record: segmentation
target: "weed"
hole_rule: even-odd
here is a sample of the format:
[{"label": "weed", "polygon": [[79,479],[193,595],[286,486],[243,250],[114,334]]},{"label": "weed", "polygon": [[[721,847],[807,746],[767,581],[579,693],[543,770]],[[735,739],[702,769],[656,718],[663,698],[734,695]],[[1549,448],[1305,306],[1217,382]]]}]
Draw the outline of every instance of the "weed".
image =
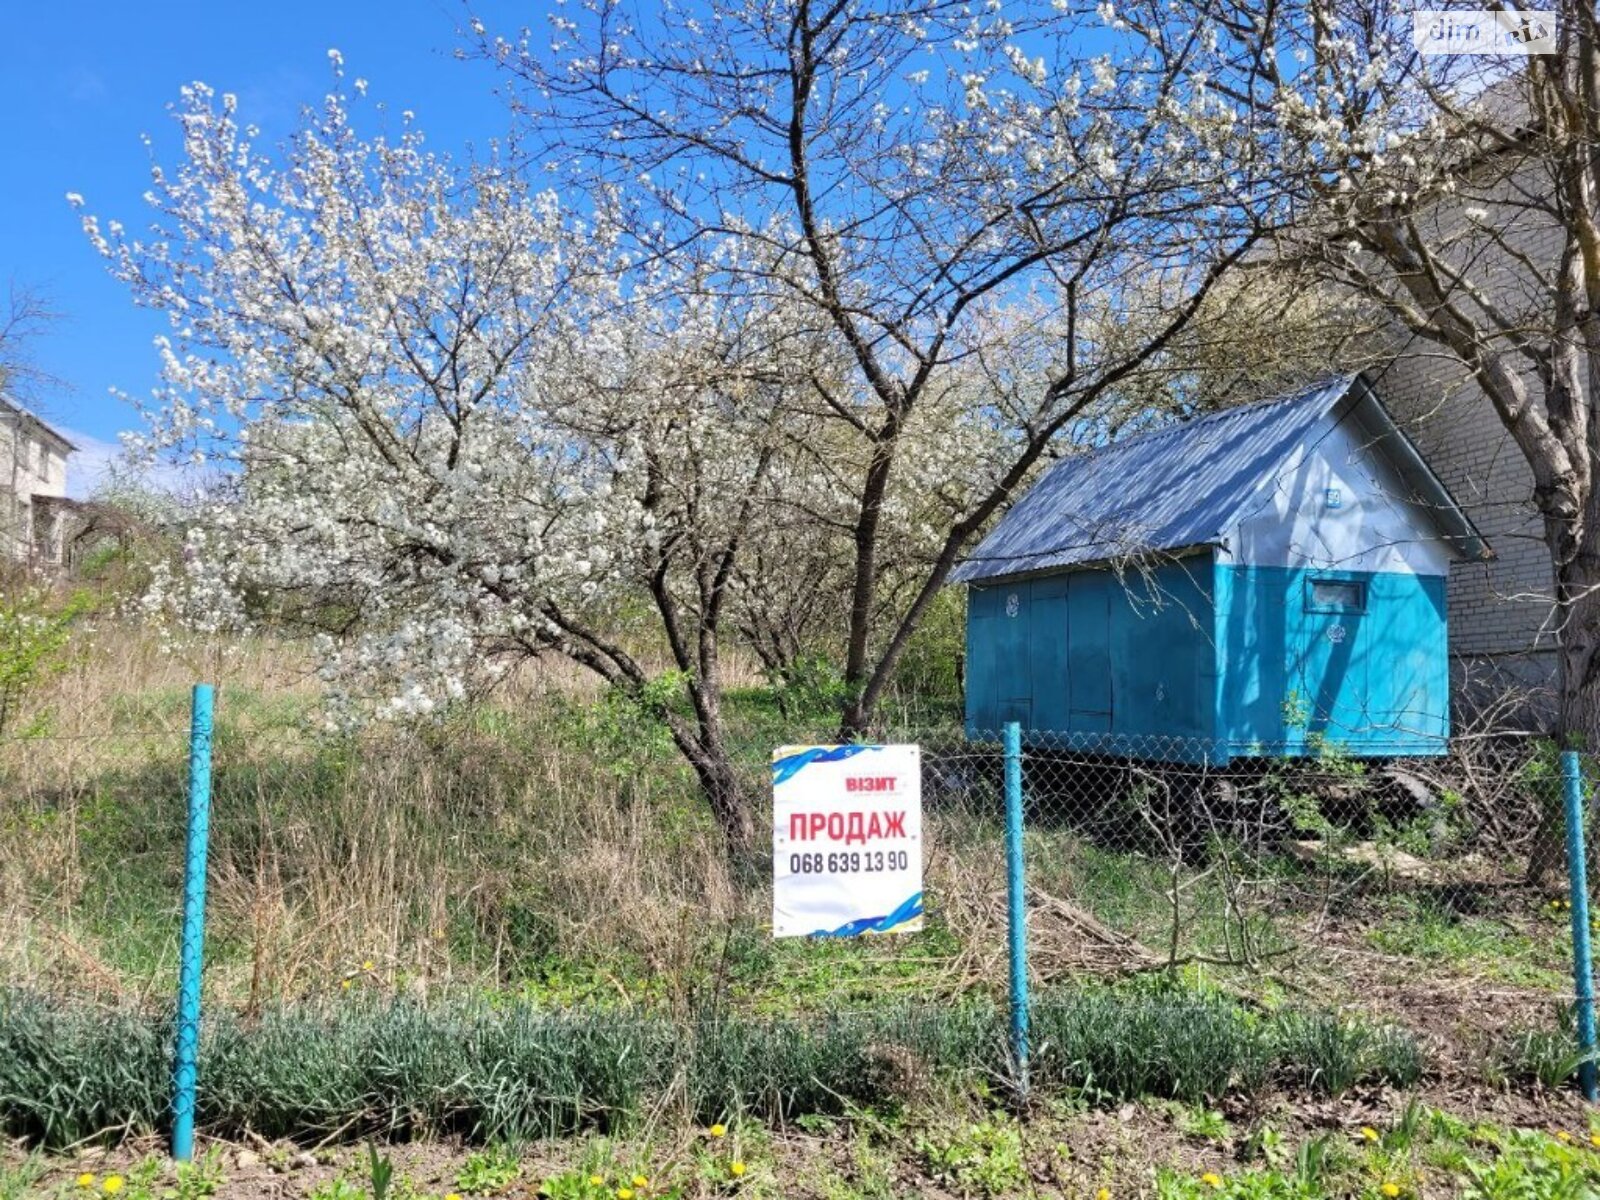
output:
[{"label": "weed", "polygon": [[1319,1188],[1325,1177],[1333,1170],[1335,1156],[1331,1136],[1324,1134],[1303,1142],[1296,1152],[1294,1178],[1297,1185],[1308,1194]]},{"label": "weed", "polygon": [[995,1117],[981,1122],[919,1139],[918,1150],[930,1173],[937,1179],[959,1190],[961,1194],[994,1197],[1011,1195],[1027,1181],[1021,1134],[1015,1124],[1001,1117]]},{"label": "weed", "polygon": [[38,1194],[35,1188],[48,1170],[47,1160],[40,1154],[31,1153],[17,1162],[0,1161],[0,1200],[26,1200]]},{"label": "weed", "polygon": [[1385,1149],[1391,1152],[1403,1152],[1409,1150],[1423,1134],[1427,1133],[1431,1127],[1429,1110],[1416,1097],[1409,1100],[1398,1121],[1381,1139]]},{"label": "weed", "polygon": [[341,1176],[321,1183],[313,1187],[309,1193],[308,1200],[369,1200],[363,1188]]},{"label": "weed", "polygon": [[[540,1187],[537,1194],[542,1200],[612,1200],[614,1193],[605,1176],[585,1167],[578,1167],[549,1178]],[[654,1190],[650,1194],[658,1200],[675,1197],[680,1194],[677,1189]]]},{"label": "weed", "polygon": [[1245,1160],[1259,1159],[1265,1162],[1267,1166],[1277,1168],[1283,1166],[1289,1157],[1285,1136],[1281,1131],[1270,1125],[1264,1124],[1259,1127],[1246,1139],[1243,1156]]},{"label": "weed", "polygon": [[1577,1044],[1574,1035],[1566,1028],[1555,1030],[1533,1028],[1514,1032],[1491,1058],[1492,1071],[1514,1079],[1535,1082],[1548,1091],[1565,1086],[1589,1057]]},{"label": "weed", "polygon": [[204,1200],[217,1194],[225,1181],[222,1153],[219,1149],[213,1147],[196,1160],[177,1163],[174,1169],[176,1186],[164,1196],[163,1200]]},{"label": "weed", "polygon": [[1229,1124],[1221,1112],[1202,1105],[1195,1105],[1186,1107],[1180,1107],[1177,1113],[1177,1127],[1186,1135],[1211,1140],[1225,1140],[1231,1132]]},{"label": "weed", "polygon": [[1321,1200],[1322,1192],[1293,1176],[1287,1176],[1273,1170],[1246,1170],[1225,1177],[1209,1171],[1197,1177],[1164,1168],[1156,1174],[1155,1200]]},{"label": "weed", "polygon": [[464,1193],[493,1193],[508,1187],[520,1174],[521,1168],[519,1158],[505,1146],[497,1145],[469,1154],[456,1177],[457,1187]]},{"label": "weed", "polygon": [[163,1161],[152,1153],[145,1156],[128,1168],[123,1180],[122,1194],[129,1200],[158,1200],[160,1183],[163,1172]]},{"label": "weed", "polygon": [[1507,1134],[1498,1154],[1488,1162],[1469,1161],[1465,1164],[1469,1181],[1461,1194],[1465,1200],[1501,1200],[1505,1198],[1532,1197],[1542,1200],[1582,1200],[1593,1195],[1600,1178],[1600,1157],[1580,1148],[1568,1145],[1533,1131],[1515,1130]]},{"label": "weed", "polygon": [[375,1144],[369,1141],[366,1148],[368,1175],[373,1200],[386,1200],[394,1177],[394,1170],[392,1162],[388,1157],[380,1154]]}]

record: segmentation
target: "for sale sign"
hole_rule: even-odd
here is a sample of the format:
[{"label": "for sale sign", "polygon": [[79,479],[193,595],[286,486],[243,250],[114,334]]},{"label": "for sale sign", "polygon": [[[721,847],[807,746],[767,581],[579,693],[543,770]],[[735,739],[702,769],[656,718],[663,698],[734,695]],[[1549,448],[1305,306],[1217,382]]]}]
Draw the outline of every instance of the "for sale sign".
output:
[{"label": "for sale sign", "polygon": [[923,926],[920,747],[912,745],[782,746],[773,753],[774,823],[774,936],[849,936],[917,930]]}]

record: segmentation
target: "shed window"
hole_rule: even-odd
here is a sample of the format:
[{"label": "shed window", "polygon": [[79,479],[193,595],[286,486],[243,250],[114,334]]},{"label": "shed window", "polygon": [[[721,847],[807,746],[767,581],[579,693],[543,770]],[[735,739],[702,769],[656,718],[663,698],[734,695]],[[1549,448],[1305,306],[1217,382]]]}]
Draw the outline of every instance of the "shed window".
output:
[{"label": "shed window", "polygon": [[1364,582],[1352,580],[1314,579],[1309,579],[1306,599],[1308,610],[1331,612],[1362,612],[1365,608],[1366,590]]}]

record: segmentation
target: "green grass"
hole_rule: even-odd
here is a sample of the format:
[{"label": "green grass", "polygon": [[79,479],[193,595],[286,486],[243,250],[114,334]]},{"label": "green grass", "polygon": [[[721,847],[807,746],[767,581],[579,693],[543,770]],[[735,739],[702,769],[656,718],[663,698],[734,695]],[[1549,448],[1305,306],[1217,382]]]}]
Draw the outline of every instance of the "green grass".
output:
[{"label": "green grass", "polygon": [[1388,901],[1384,918],[1366,934],[1371,945],[1385,953],[1415,959],[1501,982],[1560,991],[1566,983],[1562,957],[1567,947],[1565,926],[1555,922],[1535,935],[1496,917],[1459,912],[1436,900],[1399,896]]},{"label": "green grass", "polygon": [[1156,1172],[1156,1200],[1332,1200],[1349,1197],[1373,1200],[1449,1195],[1469,1200],[1580,1200],[1595,1195],[1600,1182],[1600,1158],[1585,1135],[1552,1136],[1542,1131],[1503,1128],[1484,1123],[1471,1125],[1413,1103],[1394,1127],[1369,1140],[1342,1141],[1326,1135],[1304,1144],[1292,1158],[1283,1149],[1268,1154],[1266,1164],[1249,1163],[1226,1171],[1201,1174],[1164,1168]]}]

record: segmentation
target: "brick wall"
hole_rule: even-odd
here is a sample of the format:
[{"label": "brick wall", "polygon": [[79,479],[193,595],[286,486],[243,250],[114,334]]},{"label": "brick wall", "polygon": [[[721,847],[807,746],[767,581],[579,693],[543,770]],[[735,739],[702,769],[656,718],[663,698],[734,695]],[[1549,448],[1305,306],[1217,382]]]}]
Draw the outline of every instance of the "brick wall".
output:
[{"label": "brick wall", "polygon": [[[1525,460],[1487,399],[1451,353],[1424,339],[1402,336],[1400,355],[1386,367],[1370,374],[1381,399],[1489,542],[1495,557],[1488,563],[1458,564],[1452,569],[1448,595],[1451,653],[1463,692],[1550,687],[1555,678],[1555,640],[1550,628],[1552,577],[1540,519],[1532,500],[1533,478]],[[1548,321],[1548,293],[1526,262],[1547,270],[1559,261],[1564,233],[1539,207],[1539,191],[1549,186],[1532,170],[1482,180],[1451,208],[1431,213],[1433,240],[1450,245],[1448,256],[1505,311],[1523,318],[1532,330]],[[1478,231],[1461,215],[1467,207],[1482,209],[1511,253]]]}]

